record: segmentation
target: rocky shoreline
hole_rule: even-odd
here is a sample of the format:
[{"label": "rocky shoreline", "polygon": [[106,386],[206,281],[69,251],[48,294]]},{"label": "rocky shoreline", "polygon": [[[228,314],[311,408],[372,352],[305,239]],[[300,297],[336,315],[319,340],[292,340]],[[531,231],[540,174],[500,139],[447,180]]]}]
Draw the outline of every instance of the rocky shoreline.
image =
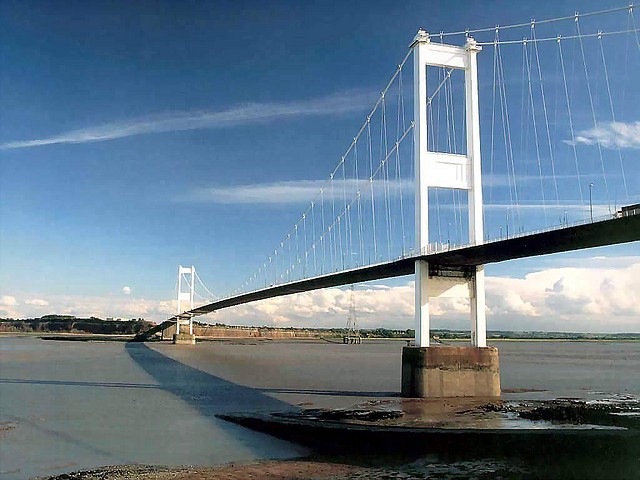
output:
[{"label": "rocky shoreline", "polygon": [[[240,414],[219,416],[226,420],[310,447],[315,453],[309,458],[216,466],[154,466],[142,465],[114,466],[47,477],[47,480],[117,480],[135,478],[154,480],[177,479],[225,479],[232,480],[250,478],[277,479],[452,479],[473,478],[481,480],[498,479],[570,478],[583,479],[640,479],[640,405],[637,400],[621,398],[614,401],[587,402],[574,399],[517,402],[497,401],[424,401],[370,402],[353,409],[310,409],[299,412],[276,412],[266,415]],[[496,428],[494,421],[500,418],[508,419],[507,428]],[[465,422],[468,428],[459,428]]]},{"label": "rocky shoreline", "polygon": [[382,465],[380,459],[360,457],[355,459],[331,458],[315,458],[278,461],[265,461],[247,464],[231,464],[215,467],[182,466],[178,467],[150,466],[109,466],[103,468],[48,477],[47,480],[123,480],[127,479],[162,480],[176,479],[191,480],[213,479],[226,480],[241,480],[252,478],[271,480],[334,479],[338,480],[361,479],[403,479],[407,480],[428,478],[435,479],[463,479],[494,480],[516,478],[525,478],[528,473],[526,468],[501,460],[443,462],[434,457],[426,457],[398,463],[397,459],[383,459],[388,464]]}]

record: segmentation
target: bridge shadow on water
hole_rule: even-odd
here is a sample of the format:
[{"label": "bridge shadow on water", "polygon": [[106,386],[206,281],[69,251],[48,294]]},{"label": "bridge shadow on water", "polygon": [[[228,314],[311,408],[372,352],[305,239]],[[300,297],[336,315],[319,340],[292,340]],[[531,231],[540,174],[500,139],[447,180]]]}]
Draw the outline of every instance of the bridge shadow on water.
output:
[{"label": "bridge shadow on water", "polygon": [[289,404],[271,397],[260,390],[240,385],[202,371],[168,357],[140,342],[131,342],[126,344],[125,349],[134,362],[138,365],[157,381],[161,389],[171,393],[194,408],[204,416],[212,417],[218,414],[234,412],[257,412],[295,410],[299,409]]},{"label": "bridge shadow on water", "polygon": [[168,391],[195,407],[204,414],[213,415],[234,412],[260,412],[294,410],[301,408],[267,395],[268,393],[346,397],[367,397],[376,398],[400,396],[398,391],[384,391],[380,392],[368,391],[315,389],[280,388],[276,387],[266,388],[253,388],[237,384],[189,366],[162,354],[141,342],[128,342],[125,348],[127,352],[134,361],[160,383],[158,387]]},{"label": "bridge shadow on water", "polygon": [[[239,412],[248,413],[272,411],[287,411],[298,410],[298,408],[264,394],[259,390],[236,384],[184,364],[164,355],[141,342],[130,342],[125,345],[125,350],[134,362],[153,378],[158,384],[158,388],[174,395],[217,428],[221,430],[245,449],[263,457],[291,457],[304,455],[308,453],[307,449],[228,422],[215,417],[219,414]],[[181,412],[175,412],[178,417]]]}]

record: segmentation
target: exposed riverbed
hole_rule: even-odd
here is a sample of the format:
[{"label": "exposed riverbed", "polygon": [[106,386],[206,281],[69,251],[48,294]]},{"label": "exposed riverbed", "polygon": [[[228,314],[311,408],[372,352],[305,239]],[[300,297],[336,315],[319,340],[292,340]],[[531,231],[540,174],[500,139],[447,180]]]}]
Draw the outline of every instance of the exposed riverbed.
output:
[{"label": "exposed riverbed", "polygon": [[[0,337],[0,462],[2,479],[28,478],[116,464],[195,465],[213,466],[231,462],[300,457],[309,452],[303,447],[223,421],[215,415],[238,412],[265,412],[293,410],[300,408],[345,408],[368,402],[397,402],[400,388],[400,358],[403,342],[373,341],[356,346],[304,341],[203,342],[194,347],[156,343],[148,344],[102,342],[54,342],[32,338]],[[495,342],[500,351],[502,384],[505,400],[569,397],[593,401],[637,401],[640,394],[640,343],[593,342]]]}]

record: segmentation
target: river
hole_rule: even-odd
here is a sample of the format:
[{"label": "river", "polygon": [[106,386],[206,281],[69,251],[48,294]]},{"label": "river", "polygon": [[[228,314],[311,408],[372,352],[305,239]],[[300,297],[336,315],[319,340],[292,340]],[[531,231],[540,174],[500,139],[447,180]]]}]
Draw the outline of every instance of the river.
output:
[{"label": "river", "polygon": [[[215,419],[215,413],[269,411],[303,407],[347,407],[367,400],[397,397],[400,387],[400,363],[403,341],[371,341],[358,345],[297,341],[245,341],[203,342],[194,347],[152,343],[46,341],[35,337],[16,337],[0,336],[0,477],[7,480],[43,476],[106,465],[135,463],[173,465],[186,464],[209,465],[269,458],[290,458],[306,454],[304,448]],[[587,399],[616,398],[637,399],[640,395],[640,343],[507,341],[494,343],[500,350],[501,378],[504,399],[540,399],[566,397]]]}]

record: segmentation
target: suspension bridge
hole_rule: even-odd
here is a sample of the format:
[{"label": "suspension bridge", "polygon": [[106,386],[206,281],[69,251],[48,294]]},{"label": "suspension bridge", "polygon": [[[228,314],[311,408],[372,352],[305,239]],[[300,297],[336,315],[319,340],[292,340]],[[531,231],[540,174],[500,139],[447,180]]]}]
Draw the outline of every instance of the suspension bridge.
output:
[{"label": "suspension bridge", "polygon": [[[178,314],[163,324],[183,325],[192,333],[192,318],[225,308],[277,296],[411,274],[415,275],[415,347],[407,347],[403,359],[403,393],[412,396],[447,395],[442,389],[433,394],[434,384],[445,376],[431,377],[434,364],[443,361],[429,344],[429,298],[453,296],[469,298],[473,345],[454,360],[460,364],[474,357],[470,368],[483,371],[472,394],[498,395],[497,351],[486,345],[484,265],[502,261],[640,240],[640,170],[637,162],[640,149],[640,91],[636,86],[640,70],[640,36],[633,4],[625,7],[510,25],[435,34],[420,29],[378,97],[316,195],[244,283],[225,297],[212,298],[197,307],[194,303],[195,268],[179,267]],[[182,292],[183,279],[191,291]]]}]

